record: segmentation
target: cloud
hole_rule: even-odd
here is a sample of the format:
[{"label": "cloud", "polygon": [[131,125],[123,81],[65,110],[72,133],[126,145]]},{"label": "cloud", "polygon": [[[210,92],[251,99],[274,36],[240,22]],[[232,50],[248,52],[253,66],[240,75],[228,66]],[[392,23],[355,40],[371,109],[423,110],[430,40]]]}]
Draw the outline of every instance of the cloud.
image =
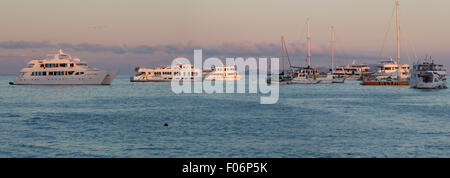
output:
[{"label": "cloud", "polygon": [[54,46],[51,42],[47,41],[38,42],[26,41],[3,41],[5,42],[0,42],[0,48],[5,49],[22,49],[39,48],[51,48]]},{"label": "cloud", "polygon": [[[59,48],[68,49],[81,52],[100,53],[127,54],[125,53],[138,54],[153,54],[158,53],[178,55],[192,55],[194,49],[203,49],[205,55],[212,56],[244,57],[255,56],[271,56],[273,55],[278,56],[280,53],[280,45],[273,43],[254,43],[250,42],[228,43],[224,43],[216,45],[204,45],[204,46],[190,42],[183,44],[152,45],[126,46],[128,45],[109,45],[86,43],[75,44],[67,43],[52,43],[48,41],[37,42],[31,41],[5,41],[0,43],[0,49],[52,49]],[[292,43],[288,45],[289,54],[298,55],[304,54],[306,46],[294,43]],[[319,53],[325,53],[327,50],[322,46],[313,46],[314,53],[317,55]]]},{"label": "cloud", "polygon": [[105,45],[97,44],[83,43],[79,44],[59,43],[54,46],[54,48],[72,49],[76,51],[91,52],[95,53],[100,52],[111,52],[117,54],[123,54],[128,52],[127,49],[122,46]]}]

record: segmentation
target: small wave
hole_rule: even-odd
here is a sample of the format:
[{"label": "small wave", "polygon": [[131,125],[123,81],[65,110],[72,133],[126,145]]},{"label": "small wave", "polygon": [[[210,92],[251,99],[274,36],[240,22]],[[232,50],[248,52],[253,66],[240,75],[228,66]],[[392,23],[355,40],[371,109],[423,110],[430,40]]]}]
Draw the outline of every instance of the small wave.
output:
[{"label": "small wave", "polygon": [[21,117],[21,115],[10,113],[0,113],[0,117],[10,118],[14,118]]}]

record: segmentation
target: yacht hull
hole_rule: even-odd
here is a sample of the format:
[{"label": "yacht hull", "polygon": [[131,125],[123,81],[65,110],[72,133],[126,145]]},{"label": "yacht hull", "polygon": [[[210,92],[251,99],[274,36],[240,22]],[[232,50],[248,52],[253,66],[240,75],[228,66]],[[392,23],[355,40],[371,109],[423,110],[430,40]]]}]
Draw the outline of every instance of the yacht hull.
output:
[{"label": "yacht hull", "polygon": [[288,81],[288,84],[328,84],[333,83],[333,80],[325,79],[314,79],[316,80],[312,79],[294,79],[290,81]]},{"label": "yacht hull", "polygon": [[422,83],[412,86],[411,87],[411,88],[422,89],[447,89],[448,87],[446,85],[442,84],[427,84]]},{"label": "yacht hull", "polygon": [[344,83],[345,82],[345,78],[341,77],[337,78],[333,78],[332,84],[333,83]]},{"label": "yacht hull", "polygon": [[145,78],[141,78],[131,77],[130,80],[130,82],[152,82],[156,83],[160,82],[164,83],[165,82],[172,82],[174,80],[181,81],[183,81],[198,82],[203,80],[199,77],[188,79],[183,79],[175,77],[173,78],[175,79],[169,78],[161,78],[155,77]]},{"label": "yacht hull", "polygon": [[333,83],[333,79],[332,76],[327,76],[325,77],[316,77],[312,78],[298,77],[294,78],[287,83],[289,84],[329,84]]},{"label": "yacht hull", "polygon": [[130,79],[130,82],[171,82],[171,79]]},{"label": "yacht hull", "polygon": [[409,85],[409,81],[363,81],[363,82],[359,84],[362,85],[384,85],[389,86],[393,85],[398,86],[398,85],[402,86],[405,85]]},{"label": "yacht hull", "polygon": [[420,79],[416,78],[412,78],[411,81],[411,88],[422,89],[447,89],[447,84],[445,80],[444,81],[434,82],[424,82]]},{"label": "yacht hull", "polygon": [[14,82],[9,84],[16,85],[110,85],[115,77],[117,76],[118,72],[106,71],[96,71],[94,72],[89,72],[85,75],[75,76],[49,76],[27,77],[23,77],[19,76],[14,79]]}]

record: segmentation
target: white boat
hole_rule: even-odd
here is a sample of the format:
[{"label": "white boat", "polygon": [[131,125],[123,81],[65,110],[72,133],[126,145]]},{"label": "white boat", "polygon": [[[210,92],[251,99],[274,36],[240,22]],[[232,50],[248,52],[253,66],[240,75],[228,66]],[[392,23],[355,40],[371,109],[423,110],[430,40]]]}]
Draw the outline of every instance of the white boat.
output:
[{"label": "white boat", "polygon": [[370,73],[370,68],[368,65],[364,64],[356,64],[356,63],[353,59],[352,63],[344,66],[337,66],[332,73],[333,73],[334,76],[344,77],[347,80],[360,80],[363,75],[366,74]]},{"label": "white boat", "polygon": [[220,66],[218,67],[213,67],[211,72],[208,74],[207,75],[204,80],[212,80],[231,81],[237,81],[242,79],[242,75],[238,74],[236,68],[235,70],[235,66]]},{"label": "white boat", "polygon": [[323,84],[332,83],[333,81],[333,76],[330,74],[326,74],[324,73],[320,74],[316,68],[312,68],[310,64],[311,58],[311,44],[310,25],[310,21],[308,17],[307,22],[307,66],[305,67],[298,67],[292,66],[291,73],[292,79],[286,83],[291,84]]},{"label": "white boat", "polygon": [[[387,59],[389,60],[384,60],[377,63],[375,67],[375,73],[369,74],[372,79],[372,80],[381,81],[389,81],[398,80],[405,81],[409,80],[410,76],[410,65],[406,64],[399,64],[391,58]],[[397,71],[400,66],[400,72]]]},{"label": "white boat", "polygon": [[433,63],[435,62],[431,60],[431,63],[426,60],[425,60],[420,64],[414,64],[412,69],[411,72],[410,85],[412,88],[423,89],[443,89],[447,88],[446,75],[446,69],[444,69],[443,65]]},{"label": "white boat", "polygon": [[308,66],[309,67],[292,67],[296,70],[293,70],[292,76],[293,76],[292,80],[288,81],[288,84],[326,84],[333,83],[333,76],[328,74],[322,73],[318,73],[317,69],[316,68],[312,68]]},{"label": "white boat", "polygon": [[399,3],[400,2],[396,1],[396,29],[397,35],[396,33],[397,38],[396,43],[397,41],[397,61],[393,61],[391,57],[389,60],[385,60],[378,63],[376,67],[376,73],[364,75],[363,77],[361,85],[409,85],[410,70],[410,66],[407,64],[401,64],[400,61],[400,30],[399,15],[398,17],[399,11]]},{"label": "white boat", "polygon": [[[282,66],[281,71],[278,75],[269,75],[268,79],[268,83],[287,84],[288,84],[288,82],[292,80],[292,75],[291,77],[292,72],[292,70],[291,72],[292,67],[289,56],[287,47],[286,46],[285,41],[283,36],[281,36],[281,62]],[[288,60],[290,69],[288,70],[285,69],[285,54]]]},{"label": "white boat", "polygon": [[[375,75],[380,79],[384,77],[397,77],[398,74],[400,78],[401,79],[408,80],[410,77],[410,65],[406,64],[399,64],[391,58],[387,59],[389,60],[380,61],[375,67],[376,71],[376,74]],[[400,72],[399,75],[397,71],[400,66]]]},{"label": "white boat", "polygon": [[69,55],[63,53],[62,49],[60,49],[58,54],[48,55],[46,59],[34,59],[28,62],[27,67],[23,68],[18,76],[9,84],[20,85],[109,85],[119,72],[105,71],[99,70],[95,68],[88,67],[87,63],[77,58],[73,58]]},{"label": "white boat", "polygon": [[194,81],[202,81],[202,76],[200,75],[202,71],[201,69],[195,69],[192,65],[188,64],[176,64],[178,65],[162,66],[154,68],[146,68],[138,67],[135,69],[136,75],[130,78],[130,82],[170,82],[174,79]]}]

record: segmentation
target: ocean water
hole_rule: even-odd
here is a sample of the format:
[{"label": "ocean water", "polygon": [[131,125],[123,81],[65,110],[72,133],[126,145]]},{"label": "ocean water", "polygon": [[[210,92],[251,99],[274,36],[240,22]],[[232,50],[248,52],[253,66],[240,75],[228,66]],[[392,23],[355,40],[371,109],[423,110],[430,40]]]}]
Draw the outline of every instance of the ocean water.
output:
[{"label": "ocean water", "polygon": [[[450,157],[450,90],[420,90],[412,89],[407,86],[360,86],[358,81],[347,81],[343,84],[319,85],[280,85],[280,98],[277,104],[263,105],[259,103],[260,95],[253,94],[173,94],[169,83],[129,83],[129,76],[119,75],[110,86],[8,86],[14,75],[0,76],[0,157],[282,157]],[[168,127],[162,126],[168,122]]]}]

